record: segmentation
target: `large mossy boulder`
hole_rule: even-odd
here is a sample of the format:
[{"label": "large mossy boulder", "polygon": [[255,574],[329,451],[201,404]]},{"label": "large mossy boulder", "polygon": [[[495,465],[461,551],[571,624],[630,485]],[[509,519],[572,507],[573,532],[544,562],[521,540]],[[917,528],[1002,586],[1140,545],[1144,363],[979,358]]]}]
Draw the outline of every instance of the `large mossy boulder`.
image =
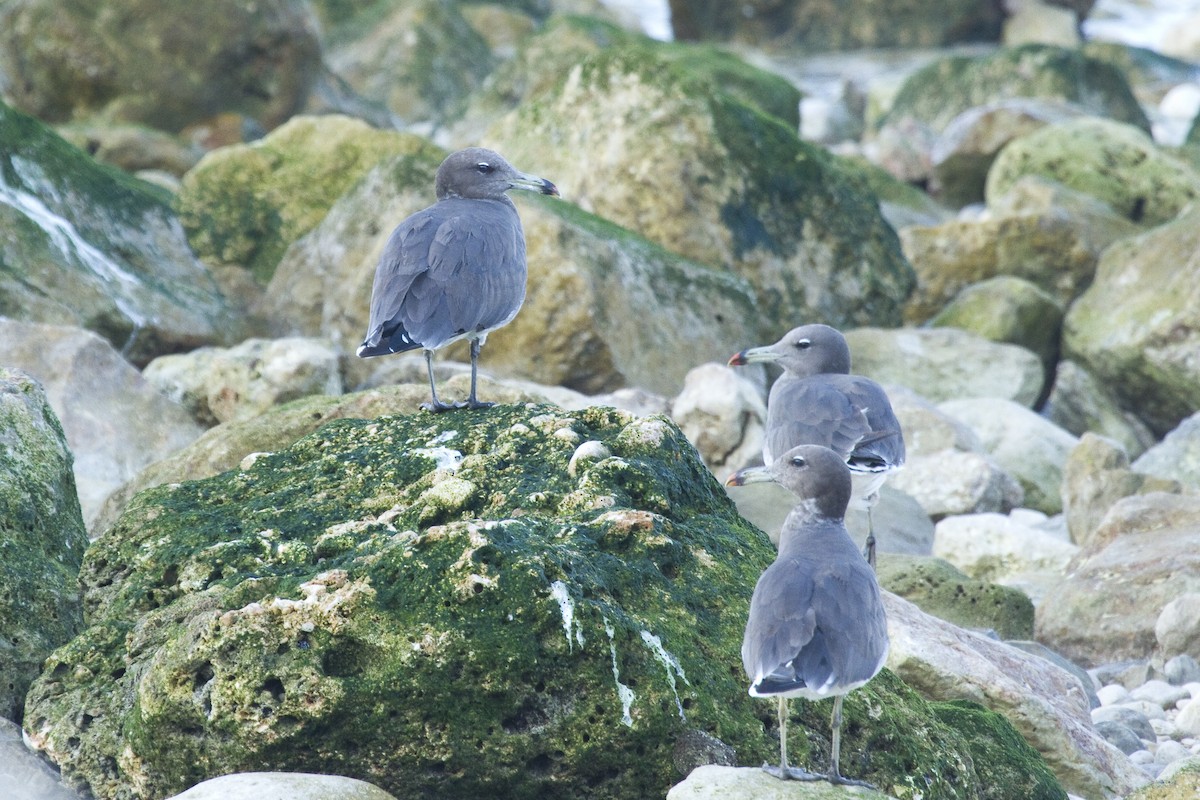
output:
[{"label": "large mossy boulder", "polygon": [[[751,588],[775,553],[766,538],[743,521],[682,434],[666,420],[595,408],[569,414],[549,405],[512,405],[478,412],[337,420],[281,451],[245,460],[239,468],[205,480],[160,486],[138,495],[109,533],[89,550],[81,575],[88,630],[51,656],[30,694],[25,721],[29,738],[61,765],[67,780],[101,798],[160,798],[214,775],[249,769],[335,773],[368,780],[398,796],[642,798],[661,795],[679,777],[673,764],[676,741],[698,730],[735,747],[739,761],[755,765],[774,757],[773,706],[748,697],[738,656]],[[900,798],[983,796],[974,747],[886,670],[847,702],[842,763]],[[794,701],[794,716],[805,728],[827,731],[828,704]],[[812,734],[794,739],[799,758],[820,760],[823,743]],[[990,748],[996,758],[1029,759],[1003,745]]]},{"label": "large mossy boulder", "polygon": [[406,2],[376,3],[331,29],[325,43],[325,59],[330,69],[364,98],[383,105],[405,123],[428,122],[440,125],[459,116],[465,109],[468,95],[480,86],[495,64],[487,42],[464,17],[459,3],[440,0],[410,0]]},{"label": "large mossy boulder", "polygon": [[130,360],[141,365],[160,353],[235,340],[243,326],[212,277],[191,251],[165,191],[95,161],[35,119],[0,103],[0,315],[24,321],[81,326],[104,336]]},{"label": "large mossy boulder", "polygon": [[320,67],[320,48],[315,20],[307,4],[298,0],[265,0],[253,3],[230,0],[175,4],[168,15],[157,0],[111,0],[66,4],[49,0],[29,0],[0,4],[0,74],[5,74],[5,100],[49,122],[65,122],[95,114],[116,121],[138,123],[173,132],[225,112],[248,116],[269,129],[281,124],[301,107]]},{"label": "large mossy boulder", "polygon": [[377,163],[400,154],[421,155],[432,161],[442,153],[415,135],[374,129],[361,121],[337,115],[314,117],[297,117],[256,143],[221,148],[209,154],[185,176],[176,203],[191,247],[205,262],[216,265],[234,264],[251,272],[257,281],[266,285],[288,245],[320,223],[332,204]]},{"label": "large mossy boulder", "polygon": [[576,65],[562,83],[506,117],[489,132],[488,140],[523,168],[556,180],[565,198],[694,261],[731,270],[754,285],[762,323],[772,332],[791,327],[798,318],[819,319],[834,324],[898,324],[900,305],[915,280],[892,229],[881,217],[877,199],[861,176],[823,149],[802,142],[794,129],[721,91],[714,81],[683,74],[653,48],[631,46],[606,50]]},{"label": "large mossy boulder", "polygon": [[999,38],[1004,15],[1001,5],[996,3],[965,3],[958,0],[856,0],[844,3],[815,2],[811,0],[753,0],[749,2],[729,3],[718,0],[670,0],[671,18],[675,36],[682,40],[706,39],[817,50],[834,50],[879,47],[937,47],[965,41],[994,41]]},{"label": "large mossy boulder", "polygon": [[[565,201],[518,192],[516,199],[526,238],[529,273],[525,303],[513,323],[490,334],[480,360],[484,370],[593,393],[634,385],[669,396],[679,393],[688,369],[707,360],[721,360],[760,336],[751,283],[733,274],[690,261]],[[274,333],[328,337],[345,352],[352,353],[366,332],[372,283],[379,258],[393,225],[433,202],[434,173],[442,155],[431,158],[423,151],[382,163],[335,203],[323,221],[285,253],[260,306]],[[375,371],[387,368],[388,359],[353,359],[346,366],[347,386],[358,386]],[[468,358],[464,342],[449,349],[448,357]],[[514,158],[520,169],[535,169]]]},{"label": "large mossy boulder", "polygon": [[44,659],[57,647],[68,641],[83,628],[82,608],[76,580],[87,541],[72,471],[72,456],[57,417],[49,405],[40,384],[22,372],[0,367],[0,608],[0,717],[21,721],[26,691],[39,672]]},{"label": "large mossy boulder", "polygon": [[989,202],[1010,190],[1016,182],[1027,176],[1046,178],[1105,202],[1126,219],[1146,225],[1157,225],[1174,218],[1185,205],[1200,196],[1200,172],[1185,161],[1157,147],[1148,135],[1136,127],[1111,120],[1081,118],[1048,126],[1013,141],[999,153],[988,175],[986,191]]},{"label": "large mossy boulder", "polygon": [[1078,50],[1048,45],[1033,44],[1001,49],[983,56],[946,56],[917,71],[906,79],[881,124],[898,129],[907,121],[912,121],[935,132],[942,132],[951,121],[967,110],[1001,100],[1017,98],[1032,98],[1072,103],[1097,116],[1109,118],[1149,130],[1149,123],[1121,70],[1108,62],[1088,56]]},{"label": "large mossy boulder", "polygon": [[1200,343],[1200,289],[1200,206],[1193,204],[1179,218],[1137,237],[1121,240],[1104,252],[1092,285],[1069,310],[1064,321],[1064,350],[1067,356],[1083,365],[1106,386],[1124,407],[1136,414],[1161,437],[1200,407],[1200,367],[1195,356]]}]

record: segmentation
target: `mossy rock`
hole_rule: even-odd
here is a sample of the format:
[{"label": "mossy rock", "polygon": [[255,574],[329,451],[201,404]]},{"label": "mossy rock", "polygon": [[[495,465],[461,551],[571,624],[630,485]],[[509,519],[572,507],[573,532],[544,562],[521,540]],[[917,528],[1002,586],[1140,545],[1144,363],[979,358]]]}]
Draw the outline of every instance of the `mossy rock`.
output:
[{"label": "mossy rock", "polygon": [[1190,758],[1191,763],[1177,770],[1172,770],[1172,774],[1167,779],[1159,779],[1129,795],[1127,800],[1192,800],[1200,795],[1200,762]]},{"label": "mossy rock", "polygon": [[837,325],[900,324],[900,304],[915,284],[912,269],[903,256],[894,230],[883,220],[876,197],[861,175],[825,150],[801,141],[793,128],[722,91],[713,80],[682,73],[654,47],[629,46],[605,49],[575,66],[559,85],[524,105],[489,131],[488,139],[522,168],[554,178],[567,199],[690,259],[737,273],[754,286],[766,339],[803,317]]},{"label": "mossy rock", "polygon": [[83,327],[108,339],[129,360],[142,366],[157,354],[232,342],[245,329],[209,274],[188,247],[166,191],[95,160],[36,119],[0,103],[0,174],[8,199],[0,207],[0,315],[24,321]]},{"label": "mossy rock", "polygon": [[1136,223],[1156,225],[1172,220],[1183,207],[1200,195],[1200,172],[1183,160],[1157,147],[1147,134],[1130,125],[1096,118],[1081,118],[1048,126],[1013,141],[1000,152],[988,174],[986,193],[989,201],[1007,192],[1024,176],[1037,176],[1055,181],[1105,202],[1124,217]]},{"label": "mossy rock", "polygon": [[969,331],[992,341],[1019,345],[1039,355],[1047,368],[1048,376],[1052,374],[1058,355],[1063,313],[1062,304],[1047,292],[1028,280],[1011,276],[997,276],[966,287],[928,323],[933,327],[953,327]]},{"label": "mossy rock", "polygon": [[1034,625],[1034,608],[1028,597],[1017,589],[971,578],[943,559],[927,556],[917,556],[883,553],[878,556],[878,577],[882,587],[910,601],[927,613],[965,628],[994,630],[1003,639],[1032,639]]},{"label": "mossy rock", "polygon": [[84,627],[76,576],[88,542],[72,472],[73,459],[60,424],[40,385],[26,374],[0,366],[0,431],[4,431],[0,455],[0,717],[21,721],[26,690],[40,670],[43,660],[57,647],[68,641]]},{"label": "mossy rock", "polygon": [[406,0],[402,2],[378,2],[349,17],[331,29],[325,43],[325,60],[331,70],[363,98],[386,107],[404,124],[427,122],[439,126],[459,117],[465,109],[469,95],[480,87],[495,65],[488,42],[464,17],[458,3],[439,0]]},{"label": "mossy rock", "polygon": [[[739,761],[755,765],[776,756],[772,705],[749,697],[738,654],[751,588],[775,553],[764,535],[744,522],[681,433],[668,420],[594,408],[568,414],[550,405],[514,405],[482,411],[334,421],[285,449],[205,480],[161,486],[138,495],[115,525],[88,553],[82,574],[89,629],[49,658],[27,704],[26,727],[32,741],[59,762],[68,781],[102,799],[164,797],[212,775],[252,769],[322,772],[362,778],[400,796],[536,798],[639,798],[661,796],[678,777],[672,762],[676,738],[698,729],[735,747]],[[971,747],[887,670],[847,701],[844,764],[901,798],[983,797]],[[820,758],[828,732],[828,703],[796,703],[793,743],[799,758]]]},{"label": "mossy rock", "polygon": [[962,735],[973,756],[974,765],[982,787],[980,800],[989,800],[1013,796],[1050,800],[1054,798],[1065,800],[1067,795],[1041,756],[1016,730],[1006,718],[971,701],[960,700],[930,704],[934,715]]},{"label": "mossy rock", "polygon": [[185,176],[177,200],[179,216],[194,252],[210,264],[236,264],[250,271],[260,283],[267,283],[288,245],[318,224],[335,201],[378,162],[400,155],[426,156],[431,161],[442,152],[415,135],[377,130],[358,120],[332,115],[294,118],[263,139],[248,145],[236,145],[213,151]]},{"label": "mossy rock", "polygon": [[751,65],[734,54],[709,45],[673,42],[659,42],[593,17],[570,15],[555,15],[536,33],[523,42],[516,56],[498,67],[483,88],[471,99],[475,115],[497,115],[514,109],[560,84],[573,67],[601,51],[629,47],[647,48],[663,61],[663,67],[674,71],[680,76],[707,80],[724,92],[779,119],[794,130],[799,128],[799,103],[803,95],[791,82],[778,75]]},{"label": "mossy rock", "polygon": [[1020,97],[1060,100],[1075,104],[1094,114],[1130,124],[1149,131],[1149,123],[1120,69],[1109,62],[1087,56],[1077,50],[1049,45],[1032,44],[1002,49],[984,56],[946,56],[911,74],[898,93],[881,124],[897,124],[904,120],[915,120],[937,131],[943,130],[955,117],[969,109],[999,100]]}]

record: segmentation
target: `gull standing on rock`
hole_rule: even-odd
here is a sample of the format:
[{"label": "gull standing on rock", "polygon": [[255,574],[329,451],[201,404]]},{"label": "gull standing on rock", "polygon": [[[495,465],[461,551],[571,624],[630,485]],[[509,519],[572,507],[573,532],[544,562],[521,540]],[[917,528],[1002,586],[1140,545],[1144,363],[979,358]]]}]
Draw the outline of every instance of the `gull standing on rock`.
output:
[{"label": "gull standing on rock", "polygon": [[[392,232],[377,266],[372,293],[368,334],[356,354],[364,358],[424,348],[432,399],[421,407],[434,413],[455,408],[484,408],[493,405],[476,399],[477,359],[488,333],[511,322],[524,302],[527,272],[525,239],[516,207],[506,193],[509,189],[523,189],[558,196],[558,190],[550,181],[518,171],[500,155],[486,148],[468,148],[449,155],[437,170],[435,185],[437,203],[408,217]],[[471,376],[470,395],[466,402],[448,405],[438,400],[431,361],[435,351],[463,338],[470,340]]]},{"label": "gull standing on rock", "polygon": [[871,379],[850,374],[850,352],[844,336],[829,325],[813,324],[795,328],[773,345],[746,349],[729,358],[731,367],[760,362],[777,362],[785,372],[769,390],[763,460],[769,467],[775,456],[801,444],[819,444],[834,450],[847,462],[853,479],[852,505],[856,508],[865,508],[868,514],[867,561],[875,568],[875,540],[870,512],[889,473],[899,469],[905,462],[905,445],[901,429],[884,389]]},{"label": "gull standing on rock", "polygon": [[[824,780],[841,784],[871,786],[865,782],[842,777],[839,766],[841,713],[844,695],[870,681],[883,668],[889,645],[885,612],[876,576],[851,539],[844,525],[844,514],[851,495],[851,473],[840,455],[820,445],[801,445],[786,452],[767,466],[738,471],[726,483],[733,486],[762,481],[777,481],[800,498],[786,520],[780,535],[778,557],[759,579],[753,593],[742,648],[743,665],[750,680],[751,697],[776,697],[780,740],[780,767],[763,766],[765,771],[781,779]],[[821,700],[833,696],[830,773],[821,775],[788,766],[786,737],[789,697]]]}]

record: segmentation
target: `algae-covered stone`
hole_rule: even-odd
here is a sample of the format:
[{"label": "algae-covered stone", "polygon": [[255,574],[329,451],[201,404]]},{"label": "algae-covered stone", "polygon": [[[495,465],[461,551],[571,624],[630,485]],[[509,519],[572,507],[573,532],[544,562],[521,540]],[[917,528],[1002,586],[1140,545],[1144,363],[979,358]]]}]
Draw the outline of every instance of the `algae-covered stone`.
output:
[{"label": "algae-covered stone", "polygon": [[1200,318],[1200,204],[1191,207],[1176,220],[1140,236],[1119,241],[1103,253],[1092,285],[1069,310],[1064,322],[1064,353],[1082,364],[1115,394],[1119,402],[1162,436],[1200,406],[1200,365],[1196,359]]},{"label": "algae-covered stone", "polygon": [[987,176],[986,195],[990,199],[1005,192],[1020,178],[1027,175],[1036,175],[1051,179],[1104,201],[1124,217],[1135,222],[1156,225],[1173,219],[1186,204],[1200,196],[1200,172],[1181,159],[1157,147],[1147,134],[1132,125],[1106,119],[1083,118],[1047,126],[1013,141],[1000,152]]},{"label": "algae-covered stone", "polygon": [[381,103],[406,123],[429,121],[440,124],[458,117],[465,108],[468,94],[481,85],[493,66],[493,59],[487,43],[462,14],[458,3],[435,0],[413,0],[408,2],[377,3],[332,29],[327,39],[325,59],[330,68],[364,98]]},{"label": "algae-covered stone", "polygon": [[[90,629],[50,657],[26,707],[30,740],[60,763],[69,780],[103,798],[159,798],[209,776],[248,769],[327,772],[365,779],[400,796],[435,793],[440,797],[643,797],[661,795],[674,779],[674,740],[688,731],[701,730],[736,748],[739,760],[759,764],[777,751],[762,723],[775,715],[769,705],[748,697],[738,655],[751,587],[775,554],[764,536],[741,521],[686,439],[669,421],[595,408],[568,414],[548,405],[521,405],[476,412],[336,421],[285,449],[206,480],[162,486],[142,493],[86,558],[82,574]],[[899,798],[949,798],[980,791],[969,750],[886,670],[847,702],[843,753],[859,753],[851,768]],[[813,730],[827,730],[828,704],[795,702],[795,718]],[[599,441],[612,455],[566,467],[581,441]],[[798,755],[821,759],[823,743],[798,737]]]},{"label": "algae-covered stone", "polygon": [[272,129],[300,108],[321,64],[317,29],[307,3],[296,0],[262,0],[252,3],[230,0],[175,4],[167,15],[158,0],[113,0],[65,4],[49,0],[31,0],[0,5],[0,72],[8,76],[3,85],[7,100],[44,120],[59,122],[94,115],[178,132],[190,124],[222,112],[244,114]]},{"label": "algae-covered stone", "polygon": [[142,365],[157,354],[213,343],[225,343],[238,336],[242,326],[208,272],[191,251],[165,191],[95,161],[36,120],[0,103],[0,282],[0,315],[20,320],[82,326],[105,337],[130,360]]},{"label": "algae-covered stone", "polygon": [[61,427],[39,384],[23,372],[0,367],[0,677],[0,717],[21,720],[27,686],[37,675],[46,656],[81,630],[83,619],[76,579],[87,541],[72,471],[72,457]]},{"label": "algae-covered stone", "polygon": [[984,56],[946,56],[913,73],[905,82],[882,124],[894,127],[909,118],[939,133],[958,115],[972,108],[1004,99],[1033,98],[1073,103],[1098,116],[1106,117],[1148,130],[1149,123],[1121,71],[1110,63],[1090,57],[1075,49],[1035,44],[997,50]]},{"label": "algae-covered stone", "polygon": [[1046,292],[1031,282],[1013,276],[999,276],[967,287],[958,294],[955,299],[930,321],[932,327],[955,327],[972,332],[992,341],[1012,343],[1023,347],[1039,355],[1048,371],[1052,370],[1057,358],[1063,313],[1062,305]]},{"label": "algae-covered stone", "polygon": [[185,176],[176,205],[193,250],[205,261],[215,264],[235,264],[246,268],[262,283],[268,282],[287,246],[319,223],[336,199],[380,161],[400,154],[433,156],[433,146],[410,134],[377,130],[360,121],[343,116],[297,117],[265,138],[249,145],[235,145],[212,152]]},{"label": "algae-covered stone", "polygon": [[900,303],[913,285],[912,269],[899,250],[894,231],[881,217],[876,199],[863,180],[825,150],[801,141],[794,129],[719,90],[715,82],[683,74],[653,48],[632,46],[606,49],[574,67],[563,82],[504,119],[488,133],[490,142],[524,168],[554,178],[566,198],[695,261],[732,270],[754,285],[762,322],[772,330],[790,328],[798,317],[817,318],[836,324],[897,324]]},{"label": "algae-covered stone", "polygon": [[800,47],[807,51],[882,47],[937,47],[965,41],[994,41],[999,38],[1003,16],[1000,6],[988,3],[965,3],[954,0],[856,0],[840,3],[762,0],[732,4],[718,0],[670,0],[673,33],[680,39],[730,40],[753,45],[769,44],[789,48]]},{"label": "algae-covered stone", "polygon": [[882,553],[878,557],[877,573],[882,587],[913,603],[927,613],[965,628],[993,630],[1003,639],[1032,637],[1035,610],[1028,597],[1018,590],[997,584],[971,578],[942,558]]},{"label": "algae-covered stone", "polygon": [[[515,321],[490,335],[481,360],[482,369],[593,393],[634,385],[670,396],[679,392],[688,368],[701,361],[721,359],[758,336],[753,292],[747,280],[687,260],[631,232],[562,201],[520,193],[517,201],[526,238],[529,270],[527,297]],[[374,170],[336,203],[318,227],[288,250],[269,286],[263,309],[277,333],[327,337],[347,353],[357,346],[366,331],[372,280],[391,226],[432,201],[433,176],[438,161],[419,155],[398,157]],[[386,359],[354,360],[346,366],[347,384],[358,385],[374,371],[387,369]],[[447,356],[466,359],[466,343],[450,348]]]}]

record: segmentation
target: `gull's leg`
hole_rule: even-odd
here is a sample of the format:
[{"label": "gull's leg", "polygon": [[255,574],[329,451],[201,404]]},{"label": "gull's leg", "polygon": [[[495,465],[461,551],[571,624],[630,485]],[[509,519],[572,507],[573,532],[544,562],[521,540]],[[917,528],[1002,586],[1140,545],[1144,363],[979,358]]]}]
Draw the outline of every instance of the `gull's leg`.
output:
[{"label": "gull's leg", "polygon": [[868,502],[867,506],[868,524],[868,534],[865,542],[864,555],[873,572],[876,571],[876,541],[873,530],[873,502]]},{"label": "gull's leg", "polygon": [[839,762],[840,758],[840,728],[842,720],[842,707],[844,695],[836,695],[834,703],[831,722],[832,732],[831,765],[827,780],[831,783],[843,785],[860,786],[872,788],[877,788],[868,782],[843,777],[840,772]]},{"label": "gull's leg", "polygon": [[431,391],[431,402],[427,403],[423,403],[420,407],[424,410],[435,413],[453,409],[459,406],[442,403],[437,396],[432,363],[433,355],[434,351],[426,348],[424,352]]},{"label": "gull's leg", "polygon": [[477,373],[477,362],[482,343],[480,339],[470,339],[471,375],[470,394],[465,406],[471,409],[489,408],[496,404],[492,402],[482,402],[478,401],[476,395]]},{"label": "gull's leg", "polygon": [[780,764],[778,768],[765,764],[761,768],[770,775],[785,780],[815,781],[823,779],[823,776],[798,768],[788,766],[787,759],[787,736],[788,702],[787,697],[779,696],[777,700],[777,713],[779,726],[780,744]]}]

